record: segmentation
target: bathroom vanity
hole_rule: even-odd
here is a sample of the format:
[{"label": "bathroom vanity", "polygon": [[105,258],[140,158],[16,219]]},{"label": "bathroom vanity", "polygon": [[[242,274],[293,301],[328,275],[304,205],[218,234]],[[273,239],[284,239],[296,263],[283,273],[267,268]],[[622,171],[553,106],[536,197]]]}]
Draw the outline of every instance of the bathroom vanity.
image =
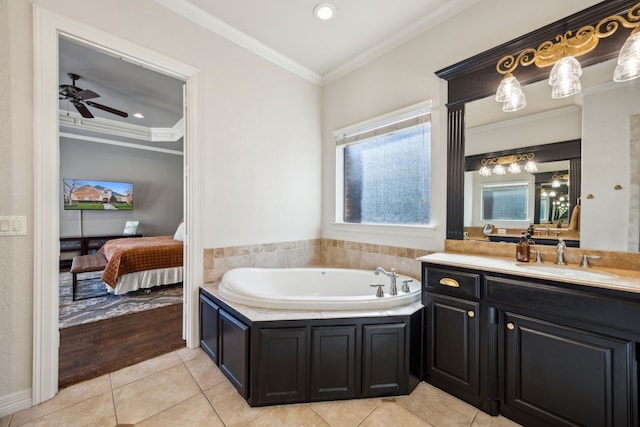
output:
[{"label": "bathroom vanity", "polygon": [[425,306],[425,380],[493,415],[501,414],[523,425],[639,426],[640,297],[640,275],[630,271],[580,269],[576,267],[559,267],[552,264],[520,264],[506,258],[446,253],[437,253],[422,257],[423,302]]},{"label": "bathroom vanity", "polygon": [[247,402],[252,406],[399,395],[407,394],[416,387],[421,378],[423,305],[419,302],[387,310],[329,311],[312,310],[306,311],[262,309],[229,302],[220,297],[217,284],[206,284],[200,288],[200,318],[201,346]]}]

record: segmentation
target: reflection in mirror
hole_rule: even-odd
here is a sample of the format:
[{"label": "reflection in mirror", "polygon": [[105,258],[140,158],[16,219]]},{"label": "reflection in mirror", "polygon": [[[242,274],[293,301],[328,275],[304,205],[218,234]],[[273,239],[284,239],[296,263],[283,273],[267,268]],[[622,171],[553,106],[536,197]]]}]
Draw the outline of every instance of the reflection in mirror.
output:
[{"label": "reflection in mirror", "polygon": [[[544,207],[551,209],[549,220],[553,220],[556,228],[559,219],[562,231],[579,237],[581,247],[591,249],[639,251],[640,238],[640,129],[633,130],[633,116],[640,114],[640,79],[615,84],[611,78],[616,61],[612,60],[584,68],[581,78],[583,89],[580,94],[564,99],[552,99],[549,85],[544,81],[522,86],[527,98],[527,108],[516,112],[506,114],[492,96],[465,104],[465,156],[544,145],[567,140],[581,139],[581,173],[575,178],[580,180],[581,192],[592,197],[578,195],[571,201],[567,214],[560,206],[553,214],[553,201]],[[481,227],[490,222],[496,226],[495,234],[501,227],[519,232],[527,228],[527,221],[539,223],[541,230],[543,225],[533,207],[543,210],[542,199],[537,206],[533,196],[528,196],[527,219],[501,223],[496,220],[481,219],[481,194],[478,190],[479,175],[465,172],[465,227]],[[569,230],[572,214],[571,206],[578,206],[580,225],[575,231]],[[557,165],[549,167],[558,172],[569,168]],[[533,178],[524,178],[520,181],[530,183]]]}]

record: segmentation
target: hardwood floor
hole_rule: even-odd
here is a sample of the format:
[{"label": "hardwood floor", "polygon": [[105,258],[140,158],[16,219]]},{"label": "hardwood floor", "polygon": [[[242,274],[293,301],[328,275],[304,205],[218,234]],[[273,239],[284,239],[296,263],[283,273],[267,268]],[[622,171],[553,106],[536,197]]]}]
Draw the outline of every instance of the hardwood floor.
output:
[{"label": "hardwood floor", "polygon": [[141,312],[102,320],[88,324],[69,327],[60,330],[59,364],[59,388],[63,387],[103,375],[136,363],[182,348],[185,344],[182,338],[182,304],[176,304]]}]

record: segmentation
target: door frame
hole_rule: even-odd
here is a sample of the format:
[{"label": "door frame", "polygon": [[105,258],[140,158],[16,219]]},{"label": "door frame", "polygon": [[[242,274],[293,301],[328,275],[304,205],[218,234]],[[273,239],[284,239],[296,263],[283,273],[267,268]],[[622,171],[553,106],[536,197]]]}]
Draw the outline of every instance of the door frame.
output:
[{"label": "door frame", "polygon": [[200,235],[201,207],[198,196],[201,192],[201,152],[203,131],[202,82],[203,78],[199,69],[144,47],[47,10],[36,4],[33,9],[34,38],[34,248],[33,351],[32,388],[32,404],[36,405],[55,396],[58,390],[59,304],[59,216],[60,190],[58,108],[57,92],[59,83],[58,60],[58,37],[63,36],[84,44],[95,47],[164,74],[185,81],[185,128],[183,165],[184,211],[186,226],[184,276],[183,336],[189,349],[199,346],[198,305],[198,290],[202,275],[203,258]]}]

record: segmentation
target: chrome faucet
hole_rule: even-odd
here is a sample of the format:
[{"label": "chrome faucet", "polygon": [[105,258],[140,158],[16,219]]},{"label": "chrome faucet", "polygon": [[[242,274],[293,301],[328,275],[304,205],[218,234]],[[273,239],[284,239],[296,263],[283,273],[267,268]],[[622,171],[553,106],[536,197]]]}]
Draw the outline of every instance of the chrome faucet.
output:
[{"label": "chrome faucet", "polygon": [[566,265],[566,263],[564,259],[564,252],[566,248],[566,244],[565,243],[562,239],[558,239],[559,243],[557,245],[557,257],[555,263],[556,264],[562,265]]},{"label": "chrome faucet", "polygon": [[390,285],[389,294],[392,295],[396,295],[398,294],[397,290],[396,279],[399,276],[396,274],[396,270],[392,268],[389,272],[385,271],[382,267],[377,267],[375,271],[374,270],[374,274],[378,275],[381,273],[389,277],[390,279]]}]

